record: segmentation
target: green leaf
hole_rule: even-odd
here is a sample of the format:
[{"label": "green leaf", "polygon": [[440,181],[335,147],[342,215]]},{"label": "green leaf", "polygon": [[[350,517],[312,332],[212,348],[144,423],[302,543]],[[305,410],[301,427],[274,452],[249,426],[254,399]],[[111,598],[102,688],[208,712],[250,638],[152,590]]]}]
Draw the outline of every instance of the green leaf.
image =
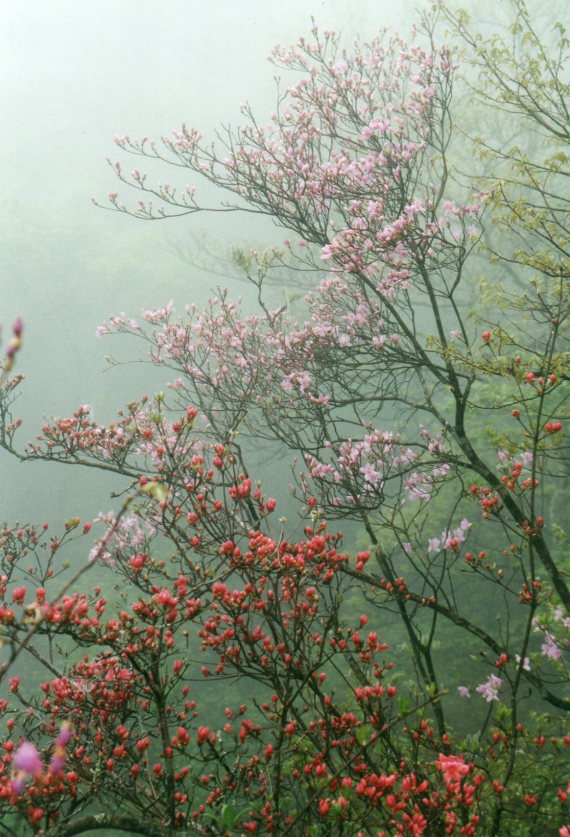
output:
[{"label": "green leaf", "polygon": [[222,826],[226,829],[233,829],[237,819],[237,812],[232,804],[227,804],[222,807],[221,812],[221,822]]},{"label": "green leaf", "polygon": [[141,487],[141,491],[147,494],[159,502],[165,502],[168,496],[168,488],[162,484],[157,482],[148,482],[145,486]]},{"label": "green leaf", "polygon": [[398,706],[400,715],[404,715],[408,713],[410,709],[410,702],[407,696],[400,694],[398,697]]},{"label": "green leaf", "polygon": [[369,741],[370,737],[370,729],[369,725],[363,725],[356,730],[356,734],[355,736],[357,740],[360,745],[365,745]]}]

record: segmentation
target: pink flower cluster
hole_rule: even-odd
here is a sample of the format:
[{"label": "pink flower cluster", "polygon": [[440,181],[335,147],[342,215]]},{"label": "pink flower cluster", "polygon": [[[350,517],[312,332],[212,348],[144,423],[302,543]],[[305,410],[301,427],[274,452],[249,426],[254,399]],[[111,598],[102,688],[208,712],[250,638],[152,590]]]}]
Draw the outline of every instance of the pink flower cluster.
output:
[{"label": "pink flower cluster", "polygon": [[[44,765],[40,755],[34,744],[28,741],[23,741],[14,754],[13,763],[15,773],[12,783],[12,794],[21,795],[24,789],[26,779],[29,775],[40,781],[44,773]],[[66,747],[71,737],[71,727],[66,721],[62,726],[56,739],[53,753],[45,776],[61,773],[65,766],[65,757]]]}]

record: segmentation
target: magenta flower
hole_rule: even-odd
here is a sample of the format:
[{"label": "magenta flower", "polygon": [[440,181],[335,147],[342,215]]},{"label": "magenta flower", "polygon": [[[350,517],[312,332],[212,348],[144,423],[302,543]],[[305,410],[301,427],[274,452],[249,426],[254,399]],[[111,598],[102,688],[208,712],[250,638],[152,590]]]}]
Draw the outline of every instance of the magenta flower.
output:
[{"label": "magenta flower", "polygon": [[16,769],[22,771],[27,774],[36,775],[40,774],[44,768],[39,754],[35,746],[29,742],[23,742],[19,747],[15,754],[13,762]]},{"label": "magenta flower", "polygon": [[25,774],[20,773],[12,780],[12,793],[16,795],[22,795],[24,788],[24,778]]},{"label": "magenta flower", "polygon": [[56,746],[65,747],[69,741],[71,737],[71,728],[67,725],[63,725],[58,735],[56,742]]},{"label": "magenta flower", "polygon": [[52,758],[50,762],[50,771],[53,773],[58,773],[64,770],[66,762],[64,756],[55,754]]}]

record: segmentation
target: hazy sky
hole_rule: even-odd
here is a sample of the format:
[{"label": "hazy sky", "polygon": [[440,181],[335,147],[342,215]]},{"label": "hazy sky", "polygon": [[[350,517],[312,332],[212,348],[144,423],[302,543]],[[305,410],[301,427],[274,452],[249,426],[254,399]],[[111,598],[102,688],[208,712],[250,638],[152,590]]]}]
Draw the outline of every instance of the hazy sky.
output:
[{"label": "hazy sky", "polygon": [[[20,301],[13,274],[32,294],[37,315],[50,312],[55,288],[65,298],[66,318],[81,316],[80,303],[87,295],[94,315],[129,302],[133,288],[144,306],[146,254],[138,252],[114,276],[118,251],[124,259],[129,238],[149,240],[149,252],[155,252],[157,242],[180,233],[190,225],[143,224],[96,210],[89,201],[92,195],[104,198],[116,185],[104,157],[116,155],[113,134],[159,136],[179,127],[182,121],[199,126],[206,136],[221,121],[239,121],[239,105],[247,99],[263,117],[273,108],[273,68],[266,59],[274,42],[289,42],[309,30],[311,13],[323,27],[374,32],[381,23],[401,24],[403,11],[415,3],[359,0],[348,5],[344,0],[286,3],[267,0],[199,2],[195,0],[58,0],[46,4],[45,0],[4,0],[0,7],[0,51],[3,167],[3,238],[20,246],[13,265],[3,263],[3,320],[19,312],[29,320],[28,297]],[[83,276],[95,259],[105,289],[113,276],[115,303],[106,291],[100,301],[97,288]],[[52,265],[52,258],[65,252],[65,264]],[[162,284],[157,276],[156,286],[162,295]]]},{"label": "hazy sky", "polygon": [[[0,220],[0,321],[6,334],[15,315],[24,317],[25,341],[17,367],[27,378],[15,413],[24,417],[21,441],[31,440],[47,416],[68,415],[82,403],[95,404],[95,419],[108,421],[126,401],[162,387],[164,382],[136,364],[105,372],[104,355],[130,356],[118,339],[96,340],[95,329],[109,314],[124,311],[132,315],[172,299],[180,309],[187,303],[203,304],[219,279],[179,258],[176,247],[192,252],[188,231],[205,230],[213,242],[234,242],[245,234],[250,245],[267,239],[269,231],[278,243],[285,234],[250,218],[204,216],[150,223],[98,209],[90,202],[93,195],[103,201],[118,185],[104,158],[120,156],[112,135],[162,136],[185,122],[211,137],[217,125],[240,122],[240,104],[248,100],[263,123],[274,108],[274,67],[266,61],[274,43],[290,43],[310,30],[312,15],[319,26],[343,32],[348,46],[357,32],[366,39],[386,24],[407,37],[417,7],[429,8],[429,0],[159,0],[0,0],[0,146],[2,150]],[[92,516],[109,506],[109,481],[92,469],[87,472],[37,463],[21,465],[0,451],[0,520],[63,520],[73,514]],[[509,0],[465,0],[486,30],[503,31]],[[545,8],[545,0],[531,0],[536,9]],[[183,172],[182,185],[194,181]]]},{"label": "hazy sky", "polygon": [[[219,279],[181,260],[175,248],[193,249],[187,231],[206,231],[213,242],[266,240],[272,228],[252,219],[197,217],[170,222],[146,223],[95,208],[91,196],[104,200],[118,185],[104,158],[121,156],[113,141],[113,134],[161,136],[185,123],[196,126],[208,137],[219,123],[240,122],[240,103],[248,100],[263,122],[274,108],[274,67],[266,60],[274,43],[290,43],[310,29],[312,15],[320,27],[342,31],[348,44],[357,31],[366,39],[385,24],[407,35],[417,7],[427,8],[430,0],[291,0],[83,0],[2,0],[0,7],[0,110],[2,201],[0,205],[0,322],[6,331],[16,314],[25,320],[25,342],[17,367],[28,378],[16,411],[26,420],[20,439],[31,439],[46,416],[70,414],[81,403],[95,404],[95,417],[107,421],[123,403],[161,385],[139,365],[105,372],[104,355],[128,356],[117,340],[96,340],[94,330],[109,314],[124,311],[134,315],[172,299],[181,308],[189,302],[203,303]],[[20,466],[0,452],[0,519],[95,514],[105,503],[104,479],[96,474],[33,464]],[[182,184],[193,180],[183,172]],[[70,498],[81,508],[69,508]],[[284,234],[275,230],[276,242]]]},{"label": "hazy sky", "polygon": [[[214,240],[236,239],[245,228],[251,240],[264,233],[234,217],[213,223],[209,218],[147,224],[95,208],[90,197],[102,198],[118,187],[104,157],[117,157],[113,134],[161,136],[187,122],[208,135],[219,122],[240,121],[239,104],[249,100],[263,119],[273,110],[275,69],[265,60],[275,42],[289,43],[309,31],[311,14],[321,26],[353,33],[373,34],[381,24],[399,26],[415,2],[378,0],[292,0],[207,0],[4,0],[0,5],[0,91],[2,164],[0,318],[5,330],[17,314],[25,320],[25,342],[17,367],[28,379],[17,409],[25,420],[21,441],[31,439],[46,416],[68,414],[81,403],[95,403],[96,415],[108,419],[115,408],[145,391],[145,370],[136,366],[103,374],[105,354],[121,352],[120,343],[95,339],[94,330],[109,314],[125,310],[136,316],[141,310],[174,299],[177,304],[204,302],[217,279],[192,268],[175,255],[174,243],[186,245],[186,231],[205,229]],[[56,513],[63,518],[82,510],[68,507],[68,498],[97,512],[100,503],[98,475],[32,465],[18,466],[5,454],[0,455],[0,520],[17,516],[30,519]]]}]

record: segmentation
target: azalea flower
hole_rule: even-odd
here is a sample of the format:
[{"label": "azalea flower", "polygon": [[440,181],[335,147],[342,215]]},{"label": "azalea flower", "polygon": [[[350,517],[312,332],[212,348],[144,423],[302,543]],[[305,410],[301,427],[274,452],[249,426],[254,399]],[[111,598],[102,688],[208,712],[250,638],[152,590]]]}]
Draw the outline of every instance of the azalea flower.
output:
[{"label": "azalea flower", "polygon": [[[525,657],[523,662],[522,664],[522,668],[527,671],[531,671],[531,667],[529,657]],[[521,663],[521,659],[520,655],[515,655],[515,659],[518,667]]]},{"label": "azalea flower", "polygon": [[497,700],[499,700],[498,691],[502,684],[502,679],[495,675],[491,675],[486,682],[476,687],[476,691],[480,693],[488,703]]},{"label": "azalea flower", "polygon": [[462,777],[469,773],[470,769],[469,765],[465,763],[462,756],[446,756],[440,752],[439,760],[436,764],[438,769],[442,771],[446,784],[456,783],[461,781]]},{"label": "azalea flower", "polygon": [[561,650],[556,641],[554,637],[550,633],[546,632],[546,642],[541,645],[541,651],[543,655],[551,659],[555,660],[561,658]]}]

